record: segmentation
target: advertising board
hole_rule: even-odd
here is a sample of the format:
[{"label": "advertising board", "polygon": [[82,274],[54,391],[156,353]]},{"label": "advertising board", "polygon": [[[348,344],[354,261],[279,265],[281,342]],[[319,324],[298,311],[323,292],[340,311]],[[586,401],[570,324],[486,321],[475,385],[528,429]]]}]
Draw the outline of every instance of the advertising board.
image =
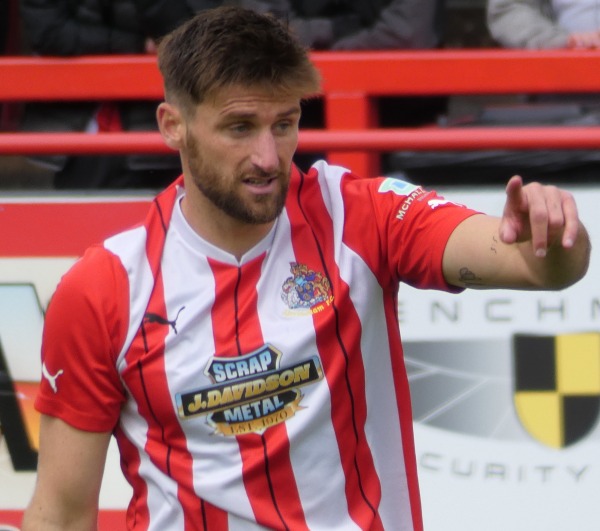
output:
[{"label": "advertising board", "polygon": [[[463,531],[529,531],[533,529],[595,531],[600,527],[600,506],[597,502],[600,482],[600,260],[593,252],[589,274],[579,284],[559,292],[530,292],[483,290],[468,290],[459,295],[417,290],[402,285],[398,309],[414,409],[416,446],[426,530],[433,531],[456,529]],[[143,218],[151,199],[147,197],[13,197],[0,199],[0,423],[0,531],[18,525],[34,486],[40,420],[32,405],[41,372],[39,356],[44,311],[60,278],[87,246]],[[121,476],[117,448],[111,444],[100,499],[100,530],[123,530],[123,511],[130,498],[130,489]],[[467,190],[452,188],[441,190],[445,198],[499,215],[504,201],[503,189],[498,188]],[[572,189],[596,251],[600,246],[600,188],[582,187]]]}]

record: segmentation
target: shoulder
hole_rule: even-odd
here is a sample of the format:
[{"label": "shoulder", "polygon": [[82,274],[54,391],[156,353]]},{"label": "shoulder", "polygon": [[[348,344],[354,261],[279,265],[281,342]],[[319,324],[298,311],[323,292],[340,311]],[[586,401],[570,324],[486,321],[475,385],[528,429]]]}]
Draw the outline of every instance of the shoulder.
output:
[{"label": "shoulder", "polygon": [[330,210],[353,211],[355,215],[372,215],[373,211],[391,209],[390,212],[395,212],[399,205],[406,203],[412,203],[418,196],[421,201],[423,196],[428,195],[426,191],[418,185],[391,177],[362,177],[343,167],[329,164],[323,161],[319,161],[313,165],[304,177],[306,183],[303,187],[306,194],[318,189],[322,195],[325,204]]},{"label": "shoulder", "polygon": [[82,257],[75,262],[64,278],[74,282],[94,279],[93,285],[97,283],[96,281],[103,277],[115,275],[117,271],[122,270],[122,265],[119,257],[102,245],[93,245],[87,249]]},{"label": "shoulder", "polygon": [[45,315],[43,349],[45,356],[56,345],[61,345],[68,350],[91,353],[92,357],[108,353],[114,361],[124,346],[130,324],[131,304],[131,282],[126,269],[119,257],[101,245],[96,245],[89,248],[84,254],[63,276],[51,298]]},{"label": "shoulder", "polygon": [[122,297],[125,304],[127,299],[121,296],[129,293],[127,275],[123,265],[117,256],[101,246],[92,246],[85,253],[69,270],[62,278],[53,296],[49,306],[49,317],[56,312],[56,307],[60,307],[60,313],[67,312],[71,315],[79,315],[88,314],[91,310],[97,317],[99,312],[113,313],[115,306]]}]

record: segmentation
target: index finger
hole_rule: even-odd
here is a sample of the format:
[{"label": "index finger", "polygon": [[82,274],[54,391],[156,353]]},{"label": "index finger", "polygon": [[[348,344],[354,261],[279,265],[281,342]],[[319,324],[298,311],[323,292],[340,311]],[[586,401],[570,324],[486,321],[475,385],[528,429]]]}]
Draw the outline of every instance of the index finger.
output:
[{"label": "index finger", "polygon": [[506,195],[507,197],[505,205],[505,211],[510,210],[513,212],[522,212],[522,200],[523,202],[522,191],[524,186],[522,178],[518,175],[514,175],[508,182],[505,189]]},{"label": "index finger", "polygon": [[507,243],[513,243],[518,240],[523,228],[522,224],[523,215],[527,210],[526,198],[524,196],[523,191],[524,185],[521,177],[515,174],[508,182],[505,188],[506,198],[500,225],[500,236],[502,240]]}]

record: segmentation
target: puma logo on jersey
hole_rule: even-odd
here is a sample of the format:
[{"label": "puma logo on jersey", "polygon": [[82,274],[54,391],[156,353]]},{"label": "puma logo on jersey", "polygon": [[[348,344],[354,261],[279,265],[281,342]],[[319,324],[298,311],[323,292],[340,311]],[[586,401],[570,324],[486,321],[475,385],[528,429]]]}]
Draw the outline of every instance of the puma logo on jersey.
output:
[{"label": "puma logo on jersey", "polygon": [[42,365],[42,374],[44,378],[46,378],[52,389],[54,393],[57,393],[57,385],[56,381],[60,375],[61,375],[65,372],[61,369],[56,374],[52,375],[48,370],[44,362]]},{"label": "puma logo on jersey", "polygon": [[432,210],[436,209],[437,207],[449,204],[462,207],[463,205],[444,199],[433,199],[428,201],[428,204]]},{"label": "puma logo on jersey", "polygon": [[185,309],[185,305],[178,310],[174,320],[170,320],[157,314],[148,312],[144,316],[144,321],[151,323],[157,323],[162,325],[166,325],[170,326],[175,334],[178,334],[177,330],[176,325],[178,319],[181,311]]}]

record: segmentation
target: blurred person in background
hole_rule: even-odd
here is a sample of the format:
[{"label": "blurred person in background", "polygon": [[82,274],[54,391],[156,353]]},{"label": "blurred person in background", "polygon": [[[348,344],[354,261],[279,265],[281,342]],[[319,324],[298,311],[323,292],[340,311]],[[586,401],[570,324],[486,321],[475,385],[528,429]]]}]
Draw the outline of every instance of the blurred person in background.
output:
[{"label": "blurred person in background", "polygon": [[[16,55],[20,53],[20,33],[18,13],[18,0],[0,0],[0,55]],[[20,109],[20,104],[13,102],[0,102],[0,131],[10,130],[16,122]]]},{"label": "blurred person in background", "polygon": [[232,2],[260,12],[270,12],[288,22],[291,28],[305,45],[316,50],[364,50],[436,48],[441,40],[441,8],[443,0],[379,0],[361,1],[339,0],[240,0]]},{"label": "blurred person in background", "polygon": [[[218,7],[226,3],[222,0],[133,0],[137,8],[138,12],[139,21],[142,26],[156,43],[156,40],[165,35],[190,18],[196,13],[206,9]],[[152,50],[157,51],[153,46]]]},{"label": "blurred person in background", "polygon": [[[154,20],[151,12],[140,14],[134,0],[86,0],[82,1],[20,0],[20,12],[24,29],[24,38],[32,53],[42,56],[72,57],[85,55],[134,54],[153,53],[154,25],[165,24],[164,20]],[[173,155],[138,155],[116,156],[102,155],[70,156],[64,155],[31,157],[32,161],[49,169],[53,174],[54,188],[61,189],[119,188],[161,188],[178,175],[180,168],[179,160]],[[157,130],[155,115],[156,102],[112,102],[81,101],[77,102],[39,102],[27,104],[20,129],[27,131],[58,132],[85,131],[92,133],[100,131],[134,131]]]},{"label": "blurred person in background", "polygon": [[[391,173],[400,172],[408,179],[432,185],[450,181],[465,184],[486,184],[503,181],[503,174],[519,174],[527,180],[550,180],[554,182],[597,182],[600,168],[600,151],[587,149],[546,149],[524,150],[495,149],[451,152],[395,152],[390,157]],[[507,48],[535,50],[552,49],[595,49],[600,42],[600,0],[487,0],[486,11],[488,30],[497,45]],[[600,126],[600,99],[596,93],[580,94],[520,94],[505,96],[454,96],[450,101],[448,114],[440,122],[441,126],[465,127],[476,126],[502,127],[529,126]]]},{"label": "blurred person in background", "polygon": [[10,9],[9,0],[0,0],[0,53],[4,54],[7,48],[8,44],[9,27],[8,25]]},{"label": "blurred person in background", "polygon": [[572,48],[581,49],[591,49],[600,47],[600,0],[488,0],[487,19],[489,30],[494,39],[504,47],[513,48],[544,49]]},{"label": "blurred person in background", "polygon": [[[536,49],[565,49],[592,50],[600,47],[600,0],[487,0],[487,21],[490,34],[504,48]],[[534,125],[561,125],[600,126],[600,99],[596,93],[576,94],[549,94],[525,95],[521,105],[509,108],[505,116],[507,126],[524,122]],[[555,166],[559,178],[597,181],[600,167],[600,156],[596,150],[542,150],[522,154],[522,165],[534,169],[542,165],[542,169],[534,177],[542,173],[549,162]],[[514,168],[519,173],[521,168]]]}]

